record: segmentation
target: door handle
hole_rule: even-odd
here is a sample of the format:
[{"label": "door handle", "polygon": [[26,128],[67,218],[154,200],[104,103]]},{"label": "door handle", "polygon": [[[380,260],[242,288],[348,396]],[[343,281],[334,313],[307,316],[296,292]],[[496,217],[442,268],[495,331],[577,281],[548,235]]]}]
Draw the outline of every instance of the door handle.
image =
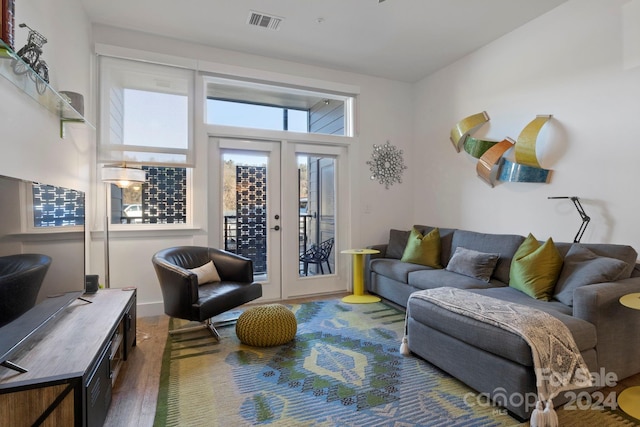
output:
[{"label": "door handle", "polygon": [[271,227],[272,230],[278,231],[280,230],[280,226],[276,225],[275,227]]}]

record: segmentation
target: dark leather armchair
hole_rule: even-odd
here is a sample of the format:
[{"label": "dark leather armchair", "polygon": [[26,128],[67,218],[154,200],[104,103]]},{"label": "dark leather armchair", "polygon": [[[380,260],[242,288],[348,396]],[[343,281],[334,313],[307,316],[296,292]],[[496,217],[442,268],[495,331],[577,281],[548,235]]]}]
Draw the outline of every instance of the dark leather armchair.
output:
[{"label": "dark leather armchair", "polygon": [[45,276],[51,263],[51,257],[40,254],[17,254],[0,257],[0,327],[17,318],[30,309],[35,306],[39,291]]},{"label": "dark leather armchair", "polygon": [[[165,313],[169,316],[194,321],[205,322],[202,326],[210,329],[216,339],[220,337],[211,321],[211,318],[262,296],[262,284],[253,281],[253,262],[249,259],[220,249],[192,246],[183,246],[165,249],[158,252],[153,256],[152,260],[163,295]],[[222,281],[198,285],[197,275],[187,270],[204,265],[212,260]],[[184,332],[195,328],[182,328],[169,333]]]}]

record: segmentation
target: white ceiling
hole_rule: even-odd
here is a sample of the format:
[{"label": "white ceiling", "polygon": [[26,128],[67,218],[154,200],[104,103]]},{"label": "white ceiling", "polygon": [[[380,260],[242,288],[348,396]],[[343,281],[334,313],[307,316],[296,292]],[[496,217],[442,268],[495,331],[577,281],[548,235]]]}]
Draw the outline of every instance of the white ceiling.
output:
[{"label": "white ceiling", "polygon": [[[415,82],[435,71],[556,7],[568,0],[387,0],[380,2],[376,0],[81,0],[92,22],[145,32],[215,47],[408,82]],[[270,30],[246,24],[251,10],[284,18],[278,30]]]}]

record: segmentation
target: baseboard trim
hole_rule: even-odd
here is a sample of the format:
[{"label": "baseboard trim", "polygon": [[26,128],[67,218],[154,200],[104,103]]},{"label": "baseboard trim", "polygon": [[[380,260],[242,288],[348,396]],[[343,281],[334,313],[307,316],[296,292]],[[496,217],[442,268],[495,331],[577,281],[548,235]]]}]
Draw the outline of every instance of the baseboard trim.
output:
[{"label": "baseboard trim", "polygon": [[162,301],[157,302],[138,303],[137,308],[137,317],[148,317],[162,315],[164,314],[164,306]]}]

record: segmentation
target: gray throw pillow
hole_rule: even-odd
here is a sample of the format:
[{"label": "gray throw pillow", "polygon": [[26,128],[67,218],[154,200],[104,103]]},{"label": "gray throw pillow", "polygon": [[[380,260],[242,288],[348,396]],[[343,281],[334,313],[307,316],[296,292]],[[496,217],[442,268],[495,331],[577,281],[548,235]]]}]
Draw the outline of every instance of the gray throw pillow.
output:
[{"label": "gray throw pillow", "polygon": [[573,306],[573,295],[576,288],[587,285],[606,282],[615,281],[627,267],[627,263],[618,259],[598,256],[590,250],[578,244],[573,244],[564,259],[564,263],[554,290],[553,299],[561,302],[569,306]]},{"label": "gray throw pillow", "polygon": [[488,283],[499,259],[499,254],[491,253],[484,253],[462,247],[457,247],[453,255],[446,268],[446,270],[481,280]]},{"label": "gray throw pillow", "polygon": [[403,255],[411,231],[406,231],[391,229],[390,232],[389,242],[387,247],[385,256],[388,258],[401,259]]}]

